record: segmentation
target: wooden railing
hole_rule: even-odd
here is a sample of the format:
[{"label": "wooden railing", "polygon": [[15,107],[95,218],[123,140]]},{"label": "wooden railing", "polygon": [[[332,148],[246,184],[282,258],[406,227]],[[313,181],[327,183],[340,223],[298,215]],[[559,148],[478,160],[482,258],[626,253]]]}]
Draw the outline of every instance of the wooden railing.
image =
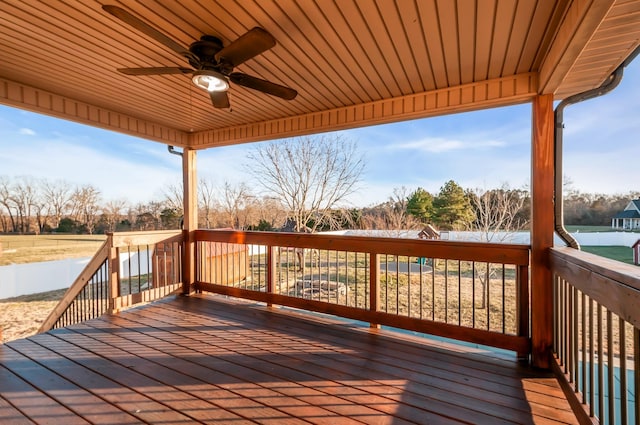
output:
[{"label": "wooden railing", "polygon": [[382,325],[453,338],[515,351],[521,358],[530,354],[529,322],[529,288],[528,284],[529,248],[524,245],[473,243],[389,238],[259,232],[213,231],[195,231],[196,257],[196,290],[212,292],[274,304],[330,314],[369,323],[373,326]]},{"label": "wooden railing", "polygon": [[108,234],[108,238],[74,282],[54,309],[40,327],[39,332],[72,324],[98,317],[109,312],[115,312],[145,302],[156,300],[176,291],[182,287],[182,233],[178,231],[160,231],[156,232],[132,232]]},{"label": "wooden railing", "polygon": [[640,388],[640,267],[626,264],[569,248],[552,248],[551,253],[551,265],[554,277],[554,347],[556,372],[564,379],[565,391],[574,405],[574,409],[586,424],[592,421],[604,424],[640,424],[640,404],[635,398]]}]

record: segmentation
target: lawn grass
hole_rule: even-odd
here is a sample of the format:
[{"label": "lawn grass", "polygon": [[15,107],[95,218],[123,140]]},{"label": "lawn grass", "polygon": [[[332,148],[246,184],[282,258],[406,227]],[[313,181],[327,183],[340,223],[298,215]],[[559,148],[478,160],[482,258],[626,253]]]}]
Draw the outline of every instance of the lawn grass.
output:
[{"label": "lawn grass", "polygon": [[610,227],[612,226],[599,226],[577,225],[566,225],[567,232],[574,233],[578,232],[581,233],[588,233],[605,232],[609,232],[616,231]]},{"label": "lawn grass", "polygon": [[586,252],[592,253],[600,256],[630,264],[633,264],[633,255],[632,248],[625,246],[581,246],[581,249]]},{"label": "lawn grass", "polygon": [[12,264],[22,264],[26,263],[59,260],[69,258],[88,257],[92,257],[106,239],[106,235],[64,235],[54,234],[52,235],[0,235],[0,266]]}]

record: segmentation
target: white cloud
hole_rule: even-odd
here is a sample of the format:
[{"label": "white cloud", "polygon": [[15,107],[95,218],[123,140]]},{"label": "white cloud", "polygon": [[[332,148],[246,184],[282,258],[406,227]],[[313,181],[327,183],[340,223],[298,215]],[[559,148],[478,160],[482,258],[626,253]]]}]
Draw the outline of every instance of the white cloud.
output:
[{"label": "white cloud", "polygon": [[92,184],[101,191],[104,199],[126,198],[132,202],[145,202],[161,196],[162,187],[172,182],[181,180],[181,164],[178,160],[173,167],[155,163],[141,163],[137,158],[118,152],[114,155],[86,145],[78,145],[63,141],[36,138],[30,145],[20,144],[7,144],[0,149],[0,161],[3,165],[1,175],[14,176],[28,176],[50,180],[64,180],[76,185]]},{"label": "white cloud", "polygon": [[36,134],[37,133],[33,130],[28,128],[22,128],[19,130],[19,134],[29,136],[35,136]]},{"label": "white cloud", "polygon": [[500,141],[494,140],[466,141],[443,138],[426,138],[421,140],[389,145],[388,148],[395,149],[401,149],[418,150],[431,153],[441,153],[464,150],[479,150],[503,147],[507,143]]}]

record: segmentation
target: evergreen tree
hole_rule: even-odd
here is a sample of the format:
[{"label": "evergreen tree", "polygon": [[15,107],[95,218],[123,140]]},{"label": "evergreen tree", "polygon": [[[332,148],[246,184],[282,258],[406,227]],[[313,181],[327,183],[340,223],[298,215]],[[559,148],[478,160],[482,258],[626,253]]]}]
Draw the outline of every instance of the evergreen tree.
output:
[{"label": "evergreen tree", "polygon": [[409,196],[407,204],[407,213],[413,216],[421,222],[423,223],[427,223],[432,219],[433,213],[433,196],[423,188],[419,187]]},{"label": "evergreen tree", "polygon": [[444,184],[439,193],[433,200],[434,214],[434,220],[440,228],[455,230],[460,230],[468,228],[474,219],[474,215],[470,200],[462,187],[452,180]]}]

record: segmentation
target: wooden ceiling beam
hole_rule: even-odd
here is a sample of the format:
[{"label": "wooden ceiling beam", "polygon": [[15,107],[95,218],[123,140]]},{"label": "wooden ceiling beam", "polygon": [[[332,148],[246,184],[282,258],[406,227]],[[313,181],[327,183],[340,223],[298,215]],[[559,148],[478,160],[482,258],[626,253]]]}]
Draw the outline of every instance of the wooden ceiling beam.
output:
[{"label": "wooden ceiling beam", "polygon": [[506,106],[529,101],[537,94],[537,73],[525,73],[512,76],[403,96],[308,114],[219,129],[194,133],[190,135],[189,147],[197,149],[305,135],[400,121],[482,109],[491,107]]},{"label": "wooden ceiling beam", "polygon": [[0,103],[14,107],[92,126],[128,134],[134,136],[167,144],[184,147],[188,144],[189,134],[157,123],[143,120],[67,97],[5,79],[0,79]]}]

